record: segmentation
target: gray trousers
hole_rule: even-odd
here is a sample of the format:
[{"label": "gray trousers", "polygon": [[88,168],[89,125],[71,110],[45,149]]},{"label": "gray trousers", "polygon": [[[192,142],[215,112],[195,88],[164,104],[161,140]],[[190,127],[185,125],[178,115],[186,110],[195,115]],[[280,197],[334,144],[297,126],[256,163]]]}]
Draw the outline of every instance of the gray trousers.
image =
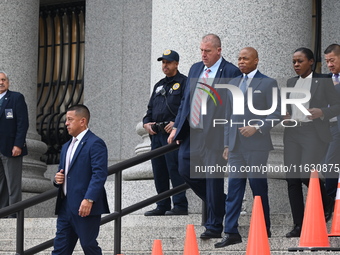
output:
[{"label": "gray trousers", "polygon": [[0,208],[3,208],[9,205],[11,205],[22,200],[22,193],[21,189],[22,185],[22,166],[23,158],[22,156],[16,157],[6,157],[0,153]]}]

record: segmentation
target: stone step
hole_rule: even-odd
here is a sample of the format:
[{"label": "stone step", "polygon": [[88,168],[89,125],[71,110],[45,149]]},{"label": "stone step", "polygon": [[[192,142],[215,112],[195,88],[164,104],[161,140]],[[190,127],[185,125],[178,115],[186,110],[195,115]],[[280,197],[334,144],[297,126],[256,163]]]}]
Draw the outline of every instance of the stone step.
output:
[{"label": "stone step", "polygon": [[[243,239],[242,243],[219,249],[214,249],[214,244],[222,239],[200,240],[199,235],[204,231],[204,227],[200,225],[201,221],[201,214],[191,214],[187,216],[176,216],[146,217],[142,215],[130,215],[123,217],[122,224],[122,254],[150,254],[154,239],[160,239],[162,243],[164,254],[182,254],[183,250],[187,224],[194,224],[199,250],[202,255],[209,254],[244,254],[246,249],[249,226],[249,215],[241,215],[239,222],[240,226],[239,229]],[[285,238],[285,233],[291,229],[291,217],[286,214],[271,214],[272,228],[272,236],[269,240],[272,254],[294,254],[294,252],[288,252],[288,248],[297,247],[299,244],[299,238],[293,238],[289,239]],[[25,218],[25,242],[24,247],[27,249],[55,237],[56,218]],[[0,255],[13,254],[15,251],[16,219],[0,219]],[[114,230],[114,222],[102,225],[98,241],[103,250],[103,254],[112,254],[113,250]],[[340,247],[340,237],[334,237],[329,239],[331,243],[330,247]],[[78,243],[74,254],[82,254],[82,251]],[[327,254],[331,255],[340,253],[326,252],[319,252],[314,253],[320,255]],[[50,254],[51,248],[38,254]],[[330,229],[330,223],[326,226]]]}]

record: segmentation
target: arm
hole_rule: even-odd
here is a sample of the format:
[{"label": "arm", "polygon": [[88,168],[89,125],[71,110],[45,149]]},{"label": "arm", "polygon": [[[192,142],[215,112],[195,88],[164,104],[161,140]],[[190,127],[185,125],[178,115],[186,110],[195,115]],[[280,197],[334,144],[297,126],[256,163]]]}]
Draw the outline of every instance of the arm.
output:
[{"label": "arm", "polygon": [[[97,138],[92,145],[91,143],[90,155],[91,159],[91,178],[87,190],[79,208],[79,214],[81,217],[85,217],[89,215],[91,211],[93,204],[99,199],[104,187],[108,173],[108,169],[107,164],[108,161],[107,148],[103,140]],[[93,202],[88,201],[92,200]]]}]

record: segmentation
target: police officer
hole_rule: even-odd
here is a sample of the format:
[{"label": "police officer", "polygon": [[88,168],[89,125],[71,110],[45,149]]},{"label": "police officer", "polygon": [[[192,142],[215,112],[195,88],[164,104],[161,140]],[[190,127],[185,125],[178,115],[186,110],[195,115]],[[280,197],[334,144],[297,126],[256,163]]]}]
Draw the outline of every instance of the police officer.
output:
[{"label": "police officer", "polygon": [[[179,57],[178,53],[172,50],[166,50],[157,60],[162,62],[162,70],[166,76],[155,84],[148,106],[148,110],[143,120],[143,128],[149,133],[151,141],[151,148],[152,150],[168,144],[167,139],[172,129],[182,97],[184,93],[184,88],[186,83],[187,77],[178,71]],[[177,150],[151,160],[152,164],[155,186],[158,194],[170,189],[169,177],[173,187],[181,185],[184,181],[178,172],[178,152]],[[148,216],[173,215],[188,215],[188,204],[185,192],[181,192],[172,197],[173,203],[173,207],[171,210],[171,199],[169,198],[157,202],[157,206],[154,210],[148,211],[143,215]]]}]

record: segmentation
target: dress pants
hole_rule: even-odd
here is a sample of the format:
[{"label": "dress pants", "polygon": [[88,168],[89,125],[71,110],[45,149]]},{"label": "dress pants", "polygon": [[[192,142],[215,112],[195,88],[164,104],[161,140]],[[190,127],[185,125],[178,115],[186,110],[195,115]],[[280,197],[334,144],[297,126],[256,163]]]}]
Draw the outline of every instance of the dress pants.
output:
[{"label": "dress pants", "polygon": [[224,188],[224,173],[218,174],[212,174],[204,172],[197,172],[195,167],[214,166],[219,165],[221,166],[226,164],[226,161],[223,159],[221,150],[215,151],[205,146],[204,140],[200,134],[194,134],[200,131],[191,130],[190,136],[188,136],[183,140],[179,149],[179,172],[186,182],[195,193],[199,197],[206,203],[207,213],[207,219],[205,223],[205,227],[206,229],[221,233],[223,229],[223,220],[225,213],[224,203],[225,199]]},{"label": "dress pants", "polygon": [[[313,124],[305,126],[286,127],[284,133],[284,164],[291,171],[286,174],[288,189],[288,193],[294,224],[302,226],[304,214],[304,200],[302,187],[302,183],[308,186],[309,182],[310,172],[307,170],[314,165],[319,165],[327,150],[328,143],[322,141],[319,137]],[[327,195],[323,181],[320,180],[320,188],[324,208],[331,202],[331,198]],[[304,171],[306,167],[307,171]]]},{"label": "dress pants", "polygon": [[22,200],[22,189],[21,191],[22,183],[22,167],[23,157],[6,157],[0,153],[0,208],[3,208],[9,205],[11,205]]},{"label": "dress pants", "polygon": [[322,163],[326,165],[327,167],[327,172],[323,174],[325,178],[325,182],[326,190],[327,194],[334,199],[335,199],[337,190],[339,173],[340,163],[340,132],[338,126],[339,125],[334,125],[330,127],[330,129],[332,136],[332,141],[329,143],[326,155]]},{"label": "dress pants", "polygon": [[[233,151],[229,152],[228,163],[230,167],[230,170],[228,178],[228,191],[225,203],[226,209],[225,226],[224,233],[238,233],[238,220],[240,215],[247,179],[248,178],[250,187],[252,191],[253,196],[260,196],[262,201],[267,231],[270,230],[270,217],[268,193],[267,177],[266,173],[262,174],[261,170],[261,166],[266,166],[269,154],[269,151],[255,151],[249,150],[238,142],[238,146]],[[248,166],[250,168],[244,168]]]},{"label": "dress pants", "polygon": [[[155,185],[157,193],[159,194],[166,191],[170,189],[169,181],[169,177],[170,178],[173,188],[185,183],[183,178],[180,175],[178,169],[178,149],[158,157],[151,160],[152,164]],[[172,196],[173,203],[175,208],[186,211],[188,210],[188,202],[186,197],[186,193],[185,191]],[[152,150],[163,146],[168,144],[167,142],[168,134],[159,133],[151,136],[151,146]],[[157,208],[161,210],[166,211],[171,209],[171,201],[170,197],[165,199],[157,202]]]},{"label": "dress pants", "polygon": [[81,217],[73,211],[72,213],[67,205],[67,196],[63,202],[62,206],[58,214],[57,225],[57,229],[56,236],[54,242],[54,250],[52,251],[52,255],[71,255],[77,242],[78,238],[85,255],[101,255],[102,253],[101,249],[98,245],[98,242],[96,241],[99,231],[100,225],[101,215],[97,215],[84,217]]}]

